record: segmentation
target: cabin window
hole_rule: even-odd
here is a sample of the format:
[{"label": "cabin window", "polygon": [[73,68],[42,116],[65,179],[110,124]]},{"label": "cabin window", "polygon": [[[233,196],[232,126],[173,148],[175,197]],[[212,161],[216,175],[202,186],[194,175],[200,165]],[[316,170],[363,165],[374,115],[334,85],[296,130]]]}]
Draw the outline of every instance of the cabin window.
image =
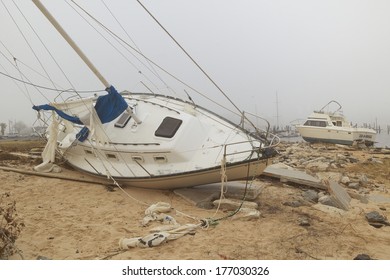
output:
[{"label": "cabin window", "polygon": [[167,161],[167,160],[166,156],[155,156],[153,157],[156,162],[161,163],[166,163]]},{"label": "cabin window", "polygon": [[155,136],[167,138],[171,138],[174,136],[181,125],[182,124],[182,120],[170,117],[165,117],[161,124],[160,125],[155,132]]},{"label": "cabin window", "polygon": [[327,126],[325,121],[309,120],[307,120],[304,124],[304,126],[312,126],[321,127],[325,127]]},{"label": "cabin window", "polygon": [[144,160],[142,156],[141,156],[135,155],[137,156],[132,156],[132,160],[138,162],[144,162]]},{"label": "cabin window", "polygon": [[117,158],[116,154],[109,154],[107,153],[106,155],[107,159],[117,159]]},{"label": "cabin window", "polygon": [[117,122],[116,122],[114,126],[116,127],[123,128],[125,127],[131,118],[131,116],[126,110],[120,117]]}]

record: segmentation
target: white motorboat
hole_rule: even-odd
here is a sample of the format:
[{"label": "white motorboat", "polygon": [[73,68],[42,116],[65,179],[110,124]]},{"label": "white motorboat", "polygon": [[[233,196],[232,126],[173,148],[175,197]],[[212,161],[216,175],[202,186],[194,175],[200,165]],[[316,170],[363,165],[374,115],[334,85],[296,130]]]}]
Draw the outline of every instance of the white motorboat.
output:
[{"label": "white motorboat", "polygon": [[50,126],[50,137],[44,153],[44,161],[36,170],[49,170],[54,161],[55,149],[73,167],[94,176],[108,177],[128,186],[164,189],[185,187],[218,182],[251,179],[261,174],[271,160],[277,153],[274,148],[278,142],[278,138],[273,136],[266,130],[261,130],[253,125],[245,113],[241,113],[241,121],[238,125],[231,122],[213,112],[191,102],[159,94],[122,92],[118,93],[112,85],[108,83],[57,22],[38,0],[33,1],[107,88],[108,94],[103,96],[69,100],[59,103],[52,103],[34,107],[37,111],[48,110],[53,111],[53,120]]},{"label": "white motorboat", "polygon": [[[308,142],[322,142],[339,144],[352,145],[355,143],[364,143],[369,146],[375,144],[376,131],[372,129],[353,126],[346,119],[342,112],[342,106],[336,101],[332,100],[320,110],[312,113],[303,124],[296,125],[296,127],[303,139]],[[333,103],[337,104],[338,108],[332,112],[323,110]]]}]

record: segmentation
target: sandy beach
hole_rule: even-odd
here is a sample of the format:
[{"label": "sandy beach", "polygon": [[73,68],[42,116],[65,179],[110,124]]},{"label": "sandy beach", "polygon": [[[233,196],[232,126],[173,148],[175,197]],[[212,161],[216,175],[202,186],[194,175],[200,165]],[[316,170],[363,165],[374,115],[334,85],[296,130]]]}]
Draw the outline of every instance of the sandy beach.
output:
[{"label": "sandy beach", "polygon": [[[328,168],[322,175],[346,174],[352,177],[357,174],[365,174],[369,183],[357,190],[349,189],[363,197],[381,197],[375,201],[369,199],[364,202],[354,197],[351,202],[350,209],[346,211],[317,203],[306,202],[296,207],[287,202],[301,200],[306,187],[281,182],[270,178],[259,178],[252,184],[262,184],[262,191],[255,201],[261,214],[259,218],[250,220],[230,218],[223,219],[216,225],[211,225],[207,228],[199,228],[194,235],[187,235],[152,248],[133,248],[126,250],[121,250],[118,245],[121,238],[131,238],[148,235],[151,227],[161,223],[154,221],[152,226],[145,227],[140,224],[149,206],[158,202],[168,202],[173,210],[169,213],[179,224],[197,224],[203,218],[227,216],[228,212],[221,209],[204,209],[197,207],[172,191],[150,190],[127,188],[110,188],[101,184],[97,184],[36,176],[15,172],[0,170],[0,194],[9,193],[9,199],[16,202],[17,217],[25,224],[15,243],[18,252],[9,259],[95,260],[99,259],[128,260],[170,260],[174,259],[189,260],[219,260],[223,259],[244,260],[254,259],[275,260],[308,260],[315,259],[350,260],[361,254],[365,254],[374,259],[390,260],[390,226],[374,227],[369,224],[365,216],[369,211],[376,211],[385,217],[390,213],[390,155],[382,152],[375,153],[371,150],[348,150],[338,147],[325,151],[332,156],[347,152],[357,159],[357,162],[346,164],[336,169]],[[0,145],[0,166],[29,170],[40,161],[24,156],[33,148],[42,147],[42,143],[34,141],[22,142],[1,140]],[[61,165],[63,170],[61,176],[84,178],[83,175],[69,169],[65,165]],[[282,145],[280,150],[282,159],[286,154],[291,143]]]}]

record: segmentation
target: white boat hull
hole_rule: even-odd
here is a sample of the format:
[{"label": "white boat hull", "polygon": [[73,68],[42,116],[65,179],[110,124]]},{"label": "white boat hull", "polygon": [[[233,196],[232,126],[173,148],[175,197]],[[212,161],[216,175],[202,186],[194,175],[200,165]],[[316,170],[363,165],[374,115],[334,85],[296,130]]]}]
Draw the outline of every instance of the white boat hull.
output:
[{"label": "white boat hull", "polygon": [[[222,176],[223,172],[221,166],[216,166],[216,167],[204,170],[200,170],[175,174],[158,176],[135,178],[127,177],[113,177],[121,186],[123,186],[152,189],[174,189],[222,182]],[[271,164],[271,159],[260,159],[226,166],[225,173],[227,182],[250,179],[260,176],[266,167]],[[103,175],[99,176],[93,173],[89,173],[89,175],[99,178],[107,178]],[[109,183],[114,183],[111,179],[106,182]],[[74,168],[78,169],[75,165]]]},{"label": "white boat hull", "polygon": [[297,126],[298,131],[304,140],[308,142],[322,142],[347,145],[352,145],[357,142],[363,142],[369,144],[373,144],[375,141],[376,132],[369,129],[357,128],[352,128],[348,129],[335,127],[317,127],[301,126]]}]

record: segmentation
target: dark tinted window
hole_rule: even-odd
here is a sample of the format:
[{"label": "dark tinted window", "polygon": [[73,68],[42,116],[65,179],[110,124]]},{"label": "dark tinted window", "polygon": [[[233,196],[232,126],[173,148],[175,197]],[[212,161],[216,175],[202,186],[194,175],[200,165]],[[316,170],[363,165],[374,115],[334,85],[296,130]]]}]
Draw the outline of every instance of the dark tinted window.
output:
[{"label": "dark tinted window", "polygon": [[166,117],[162,122],[158,128],[155,132],[155,136],[167,138],[171,138],[174,136],[181,125],[182,124],[182,120],[173,118],[171,117]]}]

